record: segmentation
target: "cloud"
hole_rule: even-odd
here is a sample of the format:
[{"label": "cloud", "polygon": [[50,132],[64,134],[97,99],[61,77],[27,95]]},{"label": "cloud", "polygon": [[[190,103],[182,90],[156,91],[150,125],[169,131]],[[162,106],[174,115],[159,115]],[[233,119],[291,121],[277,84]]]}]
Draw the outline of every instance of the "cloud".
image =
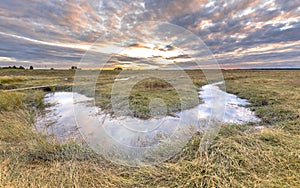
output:
[{"label": "cloud", "polygon": [[185,55],[180,55],[173,57],[166,58],[167,60],[171,60],[182,59],[188,59],[192,58],[188,55],[184,54]]},{"label": "cloud", "polygon": [[[122,62],[128,66],[129,62],[137,64],[133,66],[150,67],[151,62],[155,66],[165,67],[167,61],[175,61],[188,68],[194,66],[188,58],[205,52],[193,52],[200,45],[189,39],[182,43],[178,42],[188,36],[190,31],[203,40],[222,66],[241,67],[280,67],[284,66],[299,67],[299,63],[296,63],[299,58],[300,50],[298,42],[300,41],[300,2],[295,0],[286,1],[282,0],[236,0],[232,1],[184,0],[114,0],[110,1],[98,0],[50,0],[46,1],[40,0],[29,0],[25,1],[13,0],[8,1],[0,0],[0,57],[6,57],[15,60],[0,59],[0,65],[15,63],[26,65],[33,64],[42,67],[50,65],[52,66],[67,67],[71,64],[78,63],[84,55],[97,40],[102,42],[92,49],[100,54],[117,51],[121,44],[132,49],[144,49],[154,54],[147,56],[147,63],[136,59],[131,55],[116,57],[114,64]],[[153,28],[154,22],[168,22],[187,29],[187,32],[179,33],[175,30],[170,33],[162,32],[169,29],[163,27],[158,29],[156,37]],[[180,50],[182,54],[165,56],[156,51],[168,53],[174,52]],[[273,49],[265,50],[268,46],[277,46]],[[132,29],[132,24],[136,24],[135,32]],[[163,38],[167,40],[158,45]],[[96,66],[90,62],[89,66]],[[288,57],[289,63],[285,62]]]}]

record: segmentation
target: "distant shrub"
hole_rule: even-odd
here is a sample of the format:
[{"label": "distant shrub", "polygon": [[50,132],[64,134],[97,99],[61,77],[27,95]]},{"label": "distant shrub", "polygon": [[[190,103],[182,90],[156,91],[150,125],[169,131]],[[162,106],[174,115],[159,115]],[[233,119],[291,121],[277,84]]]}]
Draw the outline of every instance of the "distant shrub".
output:
[{"label": "distant shrub", "polygon": [[34,69],[33,66],[29,66],[31,67],[28,69],[33,70]]},{"label": "distant shrub", "polygon": [[115,70],[124,70],[120,67],[116,67],[116,68],[113,69]]}]

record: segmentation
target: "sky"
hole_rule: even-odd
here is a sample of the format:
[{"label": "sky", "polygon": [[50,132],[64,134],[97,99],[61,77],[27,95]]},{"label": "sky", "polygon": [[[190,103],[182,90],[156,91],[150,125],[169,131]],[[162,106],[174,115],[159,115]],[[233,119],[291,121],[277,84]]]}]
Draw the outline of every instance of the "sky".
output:
[{"label": "sky", "polygon": [[41,68],[68,68],[75,65],[84,68],[93,68],[104,67],[108,68],[121,67],[131,69],[154,69],[179,67],[185,69],[200,68],[204,68],[216,63],[222,68],[228,69],[235,68],[293,68],[300,67],[300,1],[294,0],[158,0],[50,0],[0,0],[0,66],[7,66],[11,65]]}]

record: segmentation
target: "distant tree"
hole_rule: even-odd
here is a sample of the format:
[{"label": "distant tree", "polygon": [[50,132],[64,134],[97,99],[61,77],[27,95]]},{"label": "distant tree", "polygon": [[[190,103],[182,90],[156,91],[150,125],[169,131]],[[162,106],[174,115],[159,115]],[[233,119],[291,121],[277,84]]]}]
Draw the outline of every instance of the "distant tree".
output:
[{"label": "distant tree", "polygon": [[19,69],[26,69],[22,66],[19,66]]},{"label": "distant tree", "polygon": [[15,65],[11,68],[16,69],[17,69],[17,67]]},{"label": "distant tree", "polygon": [[28,69],[33,70],[34,69],[33,66],[29,66],[31,67]]},{"label": "distant tree", "polygon": [[50,70],[54,70],[54,68],[50,68]]},{"label": "distant tree", "polygon": [[10,66],[7,68],[11,69],[13,67]]},{"label": "distant tree", "polygon": [[120,67],[116,67],[116,68],[113,69],[115,70],[124,70]]},{"label": "distant tree", "polygon": [[75,66],[71,66],[72,71],[73,70],[77,69],[77,67]]}]

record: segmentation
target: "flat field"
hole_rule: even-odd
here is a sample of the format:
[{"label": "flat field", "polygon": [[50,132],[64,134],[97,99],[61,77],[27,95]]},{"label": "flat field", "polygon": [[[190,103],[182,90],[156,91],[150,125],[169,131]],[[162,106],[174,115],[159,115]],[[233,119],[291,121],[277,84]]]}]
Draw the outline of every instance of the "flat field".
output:
[{"label": "flat field", "polygon": [[[43,100],[46,91],[36,90],[27,90],[15,92],[8,92],[3,90],[42,85],[57,84],[55,91],[71,91],[74,78],[75,71],[71,70],[0,70],[0,187],[298,187],[300,182],[300,70],[229,70],[223,71],[227,92],[235,94],[242,98],[248,99],[251,104],[250,107],[262,121],[258,123],[250,123],[243,125],[224,125],[209,149],[205,153],[197,151],[202,134],[197,134],[183,150],[174,157],[163,163],[153,166],[138,168],[131,168],[110,163],[89,149],[75,142],[61,143],[50,142],[46,137],[33,130],[37,111],[42,111],[45,107]],[[148,102],[158,97],[164,100],[169,113],[197,105],[200,101],[193,98],[196,93],[188,92],[192,89],[179,81],[178,88],[182,88],[187,94],[182,106],[175,86],[160,79],[150,78],[139,82],[135,85],[128,96],[130,107],[134,112],[134,116],[141,118],[149,118]],[[103,71],[98,79],[95,86],[96,105],[111,113],[110,99],[113,85],[119,73],[115,71]],[[206,82],[205,76],[199,71],[186,71],[197,89]],[[85,92],[83,83],[81,93]],[[137,74],[133,70],[130,75]]]}]

